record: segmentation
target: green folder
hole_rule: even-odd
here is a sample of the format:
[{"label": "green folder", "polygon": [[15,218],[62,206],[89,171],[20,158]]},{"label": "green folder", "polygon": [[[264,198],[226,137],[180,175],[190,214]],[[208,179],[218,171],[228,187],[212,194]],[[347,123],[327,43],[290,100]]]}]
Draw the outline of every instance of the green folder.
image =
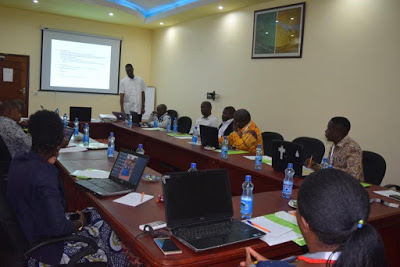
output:
[{"label": "green folder", "polygon": [[[267,214],[269,215],[265,215],[264,217],[276,223],[286,227],[290,228],[295,232],[302,235],[302,234],[299,227],[282,219],[277,217],[273,214]],[[301,237],[294,240],[293,240],[297,245],[302,246],[306,245],[306,243],[303,237]]]},{"label": "green folder", "polygon": [[[228,150],[228,155],[242,154],[249,153],[248,151],[238,150]],[[221,149],[214,149],[216,150],[212,150],[219,153],[221,153]]]}]

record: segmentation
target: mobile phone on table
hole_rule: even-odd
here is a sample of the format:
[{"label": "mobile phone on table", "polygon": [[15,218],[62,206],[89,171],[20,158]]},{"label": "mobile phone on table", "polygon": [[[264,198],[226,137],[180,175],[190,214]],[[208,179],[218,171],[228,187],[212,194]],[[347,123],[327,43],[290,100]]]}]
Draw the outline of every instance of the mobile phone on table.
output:
[{"label": "mobile phone on table", "polygon": [[180,249],[174,242],[170,237],[164,237],[162,238],[154,238],[154,240],[157,245],[165,255],[178,254],[183,252]]},{"label": "mobile phone on table", "polygon": [[400,201],[400,195],[389,195],[389,197],[397,200]]}]

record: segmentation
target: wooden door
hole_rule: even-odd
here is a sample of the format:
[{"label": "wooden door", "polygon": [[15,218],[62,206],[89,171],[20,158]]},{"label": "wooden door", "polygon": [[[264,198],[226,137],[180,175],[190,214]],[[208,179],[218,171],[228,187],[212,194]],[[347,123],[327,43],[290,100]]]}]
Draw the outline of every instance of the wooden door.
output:
[{"label": "wooden door", "polygon": [[22,117],[28,117],[29,95],[29,56],[21,55],[13,55],[0,53],[0,101],[3,102],[9,100],[14,100],[19,99],[24,103],[25,107],[22,111]]}]

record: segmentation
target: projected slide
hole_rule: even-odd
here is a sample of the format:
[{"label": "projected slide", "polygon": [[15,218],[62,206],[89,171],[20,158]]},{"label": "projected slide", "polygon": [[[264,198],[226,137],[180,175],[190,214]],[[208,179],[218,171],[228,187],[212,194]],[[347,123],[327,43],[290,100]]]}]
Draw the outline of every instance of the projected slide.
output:
[{"label": "projected slide", "polygon": [[118,94],[119,81],[120,59],[121,39],[111,37],[94,35],[82,33],[69,32],[61,30],[49,29],[42,29],[42,50],[41,73],[41,91],[77,92],[82,93]]},{"label": "projected slide", "polygon": [[84,88],[101,89],[109,89],[110,77],[111,46],[84,43],[58,40],[53,39],[51,43],[51,65],[50,84],[51,86]]}]

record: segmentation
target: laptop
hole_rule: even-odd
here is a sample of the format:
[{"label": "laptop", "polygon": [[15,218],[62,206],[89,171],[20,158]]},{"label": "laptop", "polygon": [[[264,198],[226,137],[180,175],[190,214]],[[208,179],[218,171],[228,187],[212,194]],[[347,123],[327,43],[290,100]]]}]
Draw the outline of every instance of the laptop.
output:
[{"label": "laptop", "polygon": [[219,148],[218,133],[218,128],[202,125],[200,125],[201,141],[202,145],[205,146],[213,147],[217,149]]},{"label": "laptop", "polygon": [[70,115],[69,117],[70,121],[75,121],[75,118],[78,118],[79,121],[90,122],[91,120],[91,116],[92,108],[90,107],[70,107]]},{"label": "laptop", "polygon": [[126,149],[121,149],[114,163],[108,179],[99,179],[77,180],[76,183],[94,193],[103,196],[111,196],[123,194],[136,191],[137,187],[148,162],[149,156],[140,154]]},{"label": "laptop", "polygon": [[72,137],[74,130],[74,129],[70,127],[66,127],[65,129],[64,127],[64,139],[70,141],[71,137]]},{"label": "laptop", "polygon": [[279,140],[272,140],[272,166],[274,170],[280,171],[284,171],[287,167],[288,163],[293,163],[293,168],[295,172],[295,176],[302,177],[302,172],[304,160],[303,155],[303,145],[287,141]]},{"label": "laptop", "polygon": [[140,122],[141,122],[142,115],[137,113],[138,112],[130,111],[130,113],[132,117],[132,124],[136,126],[140,126]]},{"label": "laptop", "polygon": [[128,119],[127,114],[124,112],[112,112],[112,114],[118,119],[116,120],[123,121],[124,121]]},{"label": "laptop", "polygon": [[164,196],[164,203],[167,226],[171,228],[172,235],[194,251],[202,251],[262,237],[265,233],[254,228],[245,223],[233,218],[233,210],[232,199],[228,174],[226,169],[214,169],[191,172],[178,172],[165,174],[162,178],[162,184]]}]

